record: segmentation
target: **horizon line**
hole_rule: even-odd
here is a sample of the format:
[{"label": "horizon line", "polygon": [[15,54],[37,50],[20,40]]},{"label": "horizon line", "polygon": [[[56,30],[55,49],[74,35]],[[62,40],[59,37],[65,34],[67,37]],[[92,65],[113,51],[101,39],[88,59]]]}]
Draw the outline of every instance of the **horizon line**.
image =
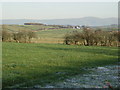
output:
[{"label": "horizon line", "polygon": [[[32,19],[32,18],[17,18],[17,21],[18,19],[23,19],[26,20],[26,19],[29,19],[29,20],[55,20],[56,19],[100,18],[100,19],[106,19],[106,18],[118,18],[118,17],[94,17],[94,16],[78,17],[78,18],[53,18],[53,19]],[[0,19],[0,20],[13,20],[13,19]],[[14,20],[15,20],[15,19]]]}]

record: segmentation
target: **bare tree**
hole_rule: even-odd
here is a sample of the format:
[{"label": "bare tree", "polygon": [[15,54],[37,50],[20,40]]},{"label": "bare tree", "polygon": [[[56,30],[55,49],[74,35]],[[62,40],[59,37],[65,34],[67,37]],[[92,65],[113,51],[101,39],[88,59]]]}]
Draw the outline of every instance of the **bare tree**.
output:
[{"label": "bare tree", "polygon": [[30,43],[31,41],[32,38],[36,38],[37,36],[37,34],[36,33],[32,31],[28,31],[28,35],[27,33],[28,37]]},{"label": "bare tree", "polygon": [[28,43],[29,42],[30,43],[32,38],[36,38],[37,36],[34,32],[30,31],[23,30],[16,33],[13,33],[13,39],[17,42],[22,42],[20,43],[24,42],[22,43]]},{"label": "bare tree", "polygon": [[83,31],[83,35],[85,36],[83,36],[86,42],[86,44],[84,45],[89,46],[94,44],[94,39],[93,41],[94,37],[94,31],[91,29],[84,28]]},{"label": "bare tree", "polygon": [[6,30],[2,30],[2,41],[11,41],[11,38],[12,34]]}]

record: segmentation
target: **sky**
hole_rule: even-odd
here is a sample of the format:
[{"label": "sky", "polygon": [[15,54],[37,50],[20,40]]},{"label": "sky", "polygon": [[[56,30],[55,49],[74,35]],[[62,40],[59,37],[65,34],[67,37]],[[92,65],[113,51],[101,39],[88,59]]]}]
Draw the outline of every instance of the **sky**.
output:
[{"label": "sky", "polygon": [[2,2],[2,17],[0,17],[0,19],[57,19],[74,18],[91,17],[98,17],[102,18],[117,17],[118,15],[118,3],[116,2]]}]

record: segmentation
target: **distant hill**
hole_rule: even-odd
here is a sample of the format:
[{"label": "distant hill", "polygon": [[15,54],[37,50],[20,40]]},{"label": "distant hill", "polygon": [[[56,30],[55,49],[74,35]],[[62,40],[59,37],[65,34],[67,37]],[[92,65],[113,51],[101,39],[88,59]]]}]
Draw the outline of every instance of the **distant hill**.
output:
[{"label": "distant hill", "polygon": [[[118,23],[118,19],[116,18],[104,18],[90,17],[85,17],[83,18],[77,18],[63,19],[56,19],[42,20],[28,19],[10,19],[2,20],[2,23],[5,24],[21,24],[22,25],[27,22],[33,22],[40,23],[49,24],[64,25],[82,25],[97,26],[102,26],[106,25],[117,24]],[[0,19],[0,23],[1,25],[1,21]]]}]

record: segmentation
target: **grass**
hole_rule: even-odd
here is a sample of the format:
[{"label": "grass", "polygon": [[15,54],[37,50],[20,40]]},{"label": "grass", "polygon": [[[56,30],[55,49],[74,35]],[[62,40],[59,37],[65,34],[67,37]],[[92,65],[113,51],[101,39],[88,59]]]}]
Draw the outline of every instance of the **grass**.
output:
[{"label": "grass", "polygon": [[5,24],[4,29],[8,29],[6,30],[13,32],[23,30],[28,30],[37,31],[38,36],[41,38],[51,38],[49,37],[54,38],[63,38],[66,33],[69,32],[73,31],[74,30],[79,30],[77,29],[64,29],[66,28],[62,29],[55,29],[51,30],[53,29],[47,30],[38,30],[42,28],[48,29],[46,28],[56,28],[51,26],[37,25],[6,25]]},{"label": "grass", "polygon": [[[56,30],[45,30],[37,32],[37,34],[39,37],[39,39],[34,39],[33,42],[36,41],[39,43],[63,43],[64,41],[65,34],[73,31],[74,30],[75,30],[75,29],[54,29]],[[77,29],[76,30],[80,31],[82,31]]]},{"label": "grass", "polygon": [[38,30],[42,28],[54,28],[52,26],[48,26],[40,25],[5,25],[4,28],[10,31],[15,32],[13,31],[26,30],[34,30],[32,31],[37,30]]},{"label": "grass", "polygon": [[[118,60],[118,48],[116,47],[105,47],[79,46],[72,45],[54,44],[41,44],[35,43],[37,44],[31,43],[32,44],[22,43],[11,43],[5,42],[3,43],[2,44],[3,48],[2,55],[3,63],[2,61],[3,73],[3,87],[7,87],[14,86],[17,84],[21,86],[19,87],[24,87],[31,86],[37,84],[39,84],[43,86],[47,83],[55,82],[63,80],[68,77],[79,74],[84,73],[86,72],[82,70],[82,68],[87,67],[94,67],[112,64],[115,64]],[[58,74],[58,72],[61,72],[61,74]]]},{"label": "grass", "polygon": [[[63,80],[68,77],[79,74],[86,73],[86,71],[83,71],[82,68],[87,67],[92,68],[90,67],[95,67],[104,65],[115,64],[118,60],[118,48],[116,47],[95,47],[89,46],[91,47],[85,46],[75,46],[71,45],[55,44],[42,44],[44,43],[63,43],[63,38],[65,34],[65,33],[73,31],[75,29],[64,29],[44,30],[38,30],[41,28],[52,28],[54,27],[47,26],[21,25],[7,25],[6,27],[8,30],[12,32],[22,30],[34,30],[38,31],[36,32],[40,38],[32,40],[39,42],[35,44],[33,43],[29,44],[21,43],[9,43],[5,42],[1,45],[3,45],[2,57],[3,61],[2,63],[3,69],[3,87],[9,87],[19,85],[18,87],[23,87],[32,86],[36,84],[39,84],[43,86],[47,83],[56,82]],[[38,44],[38,43],[42,43],[40,44]]]},{"label": "grass", "polygon": [[14,32],[22,30],[29,30],[36,31],[38,32],[34,32],[38,35],[39,38],[31,40],[33,41],[31,42],[44,43],[63,43],[64,40],[63,39],[66,33],[70,32],[74,30],[76,30],[80,31],[82,30],[74,29],[64,29],[66,28],[62,29],[55,29],[51,30],[53,29],[47,30],[39,30],[42,28],[46,28],[44,29],[51,28],[56,28],[52,26],[37,25],[6,25],[5,24],[4,29],[6,29],[11,32]]},{"label": "grass", "polygon": [[71,32],[75,30],[81,31],[82,30],[74,29],[56,29],[54,30],[39,31],[38,33],[39,37],[44,38],[52,38],[63,39],[63,37],[64,37],[66,33]]}]

